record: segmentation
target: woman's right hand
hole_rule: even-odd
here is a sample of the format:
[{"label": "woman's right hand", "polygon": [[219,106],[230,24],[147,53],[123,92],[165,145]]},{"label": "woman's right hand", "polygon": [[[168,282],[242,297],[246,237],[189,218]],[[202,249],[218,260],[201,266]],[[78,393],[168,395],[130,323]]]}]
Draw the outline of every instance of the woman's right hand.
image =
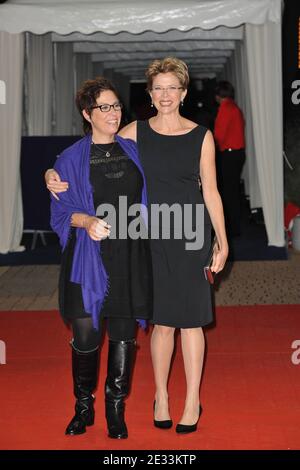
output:
[{"label": "woman's right hand", "polygon": [[99,241],[109,237],[110,233],[110,230],[111,226],[105,221],[94,216],[90,216],[88,215],[84,218],[83,222],[83,226],[86,230],[91,239],[95,241]]},{"label": "woman's right hand", "polygon": [[48,169],[45,174],[45,180],[47,188],[56,199],[59,200],[59,198],[56,193],[64,192],[68,190],[69,184],[68,186],[68,182],[62,182],[60,177],[58,173],[53,169]]}]

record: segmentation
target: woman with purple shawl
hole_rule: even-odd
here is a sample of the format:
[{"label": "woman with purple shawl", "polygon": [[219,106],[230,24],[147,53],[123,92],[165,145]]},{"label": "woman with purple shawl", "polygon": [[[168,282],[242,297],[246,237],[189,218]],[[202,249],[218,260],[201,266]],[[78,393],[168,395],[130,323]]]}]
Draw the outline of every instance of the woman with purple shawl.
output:
[{"label": "woman with purple shawl", "polygon": [[[75,413],[65,432],[68,436],[86,433],[86,427],[94,424],[94,391],[97,385],[99,358],[99,345],[101,340],[103,320],[105,318],[109,338],[108,371],[105,387],[105,406],[109,438],[128,438],[128,432],[124,417],[124,401],[129,391],[136,346],[136,320],[145,327],[145,321],[152,316],[152,283],[151,258],[148,240],[141,237],[128,237],[128,230],[134,217],[128,217],[119,198],[125,199],[128,207],[137,204],[143,214],[147,201],[145,178],[139,161],[135,142],[116,136],[120,123],[122,105],[112,84],[106,78],[98,77],[84,82],[76,97],[76,103],[83,120],[85,137],[63,151],[55,165],[55,169],[69,184],[68,189],[57,197],[52,192],[51,211],[51,226],[59,237],[63,252],[59,285],[59,297],[60,311],[65,321],[71,324],[73,335],[71,343],[74,392],[76,398]],[[141,223],[146,229],[146,223],[141,218]]]}]

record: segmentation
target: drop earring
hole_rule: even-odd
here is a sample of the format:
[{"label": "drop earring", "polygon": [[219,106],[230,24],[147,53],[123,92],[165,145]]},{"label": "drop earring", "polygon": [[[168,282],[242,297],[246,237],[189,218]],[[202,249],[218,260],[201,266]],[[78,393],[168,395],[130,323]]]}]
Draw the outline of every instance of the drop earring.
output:
[{"label": "drop earring", "polygon": [[154,105],[153,102],[151,100],[151,106],[153,109]]},{"label": "drop earring", "polygon": [[184,105],[184,101],[182,99],[181,104],[182,107]]}]

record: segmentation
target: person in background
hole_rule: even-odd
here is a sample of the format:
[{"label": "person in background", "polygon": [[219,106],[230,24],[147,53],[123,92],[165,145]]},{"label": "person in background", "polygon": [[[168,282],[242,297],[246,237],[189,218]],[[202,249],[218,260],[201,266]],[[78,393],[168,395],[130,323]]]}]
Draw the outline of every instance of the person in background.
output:
[{"label": "person in background", "polygon": [[244,133],[245,123],[242,112],[234,100],[234,89],[231,83],[227,81],[219,81],[215,89],[215,97],[219,107],[215,121],[214,132],[214,136],[218,150],[217,156],[218,184],[223,203],[225,218],[227,232],[229,236],[238,236],[241,232],[241,199],[240,182],[241,174],[245,160],[245,137]]}]

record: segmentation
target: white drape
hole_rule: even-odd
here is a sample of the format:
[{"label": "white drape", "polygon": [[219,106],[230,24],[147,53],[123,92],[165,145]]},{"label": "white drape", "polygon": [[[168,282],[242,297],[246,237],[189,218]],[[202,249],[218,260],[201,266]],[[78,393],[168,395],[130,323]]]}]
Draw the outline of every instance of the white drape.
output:
[{"label": "white drape", "polygon": [[238,41],[233,52],[232,61],[232,69],[233,79],[235,83],[236,95],[236,100],[243,112],[245,119],[246,157],[246,162],[244,167],[242,176],[245,182],[245,187],[246,193],[250,198],[250,208],[256,208],[262,206],[259,183],[256,164],[256,157],[254,145],[254,141],[252,119],[252,112],[250,100],[250,93],[247,62],[245,56],[245,45],[243,41]]},{"label": "white drape", "polygon": [[46,34],[42,36],[33,35],[28,33],[27,36],[26,53],[27,71],[27,99],[28,121],[27,125],[28,131],[28,135],[51,135],[52,128],[51,115],[52,107],[53,73],[53,58],[51,34]]},{"label": "white drape", "polygon": [[58,135],[72,135],[73,125],[74,92],[74,82],[73,59],[73,43],[57,43],[55,46],[55,109],[53,115],[55,119],[53,134]]},{"label": "white drape", "polygon": [[261,194],[262,204],[269,245],[284,246],[283,213],[283,168],[282,103],[281,46],[281,24],[268,22],[263,25],[258,26],[246,24],[246,52],[250,92],[254,141],[259,184]]},{"label": "white drape", "polygon": [[220,78],[228,80],[234,85],[235,91],[235,99],[237,103],[242,110],[245,118],[246,158],[245,166],[243,170],[242,177],[245,183],[245,191],[248,196],[249,194],[251,208],[262,207],[260,192],[256,163],[252,121],[252,112],[250,100],[250,93],[247,66],[247,62],[245,56],[245,45],[243,41],[237,41],[233,53],[225,66]]},{"label": "white drape", "polygon": [[[93,68],[90,54],[83,54],[79,53],[75,55],[75,74],[74,93],[78,90],[82,84],[84,80],[93,78]],[[82,127],[82,119],[79,114],[79,113],[74,105],[74,128],[73,133],[77,135],[82,135],[83,132]]]},{"label": "white drape", "polygon": [[244,96],[244,107],[246,123],[245,131],[246,145],[246,160],[243,175],[245,183],[245,189],[250,198],[250,208],[258,208],[262,207],[261,193],[260,188],[257,168],[256,159],[256,155],[254,143],[253,126],[253,122],[251,102],[249,80],[247,59],[246,61],[245,43],[243,42],[240,49],[241,71],[241,80],[245,91]]},{"label": "white drape", "polygon": [[23,79],[24,43],[24,39],[22,34],[11,34],[0,31],[0,81],[2,89],[2,94],[0,104],[0,120],[1,124],[0,129],[0,187],[0,253],[6,253],[10,251],[19,251],[23,227],[23,221],[21,191],[20,172],[20,151],[21,135]]}]

